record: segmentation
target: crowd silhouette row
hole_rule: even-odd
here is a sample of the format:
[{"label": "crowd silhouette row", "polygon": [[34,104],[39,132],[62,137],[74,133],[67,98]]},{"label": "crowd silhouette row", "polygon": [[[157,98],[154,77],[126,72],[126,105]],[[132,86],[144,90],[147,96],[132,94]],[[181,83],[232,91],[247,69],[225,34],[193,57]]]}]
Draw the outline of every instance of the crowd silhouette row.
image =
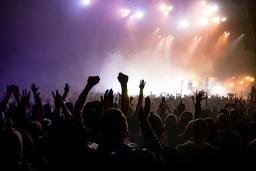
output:
[{"label": "crowd silhouette row", "polygon": [[139,95],[132,97],[128,95],[128,76],[120,72],[117,78],[121,87],[121,94],[114,93],[112,89],[106,90],[105,94],[98,94],[97,100],[90,100],[90,92],[100,81],[99,76],[89,76],[82,91],[74,103],[66,100],[70,89],[69,83],[65,85],[63,95],[57,90],[52,92],[53,105],[43,100],[38,87],[33,83],[29,89],[20,90],[17,85],[8,85],[0,106],[0,170],[37,170],[41,171],[50,170],[84,170],[88,168],[109,167],[134,168],[145,167],[170,170],[176,168],[208,168],[248,166],[252,165],[256,157],[256,91],[253,86],[247,99],[238,98],[233,96],[225,97],[214,96],[208,97],[207,93],[203,91],[198,92],[190,96],[150,96],[144,97],[143,92],[144,87],[148,86],[144,80],[140,81],[138,89]]}]

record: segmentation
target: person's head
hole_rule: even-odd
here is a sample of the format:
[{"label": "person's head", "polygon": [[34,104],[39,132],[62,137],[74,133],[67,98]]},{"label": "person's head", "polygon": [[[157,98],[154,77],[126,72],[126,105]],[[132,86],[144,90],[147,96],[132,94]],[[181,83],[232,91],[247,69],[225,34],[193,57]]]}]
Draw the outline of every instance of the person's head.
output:
[{"label": "person's head", "polygon": [[229,111],[226,109],[222,109],[217,113],[220,114],[221,113],[226,115],[227,117],[229,115]]},{"label": "person's head", "polygon": [[99,126],[99,130],[101,141],[102,139],[103,144],[111,145],[115,145],[122,144],[127,137],[128,135],[128,127],[127,120],[125,116],[121,111],[121,110],[115,108],[111,108],[103,112],[103,113],[100,118]]},{"label": "person's head", "polygon": [[29,130],[31,134],[33,139],[35,140],[36,139],[44,134],[43,128],[40,122],[36,121],[31,121],[29,125]]},{"label": "person's head", "polygon": [[164,124],[167,131],[173,131],[171,130],[176,129],[177,125],[177,119],[176,115],[172,114],[170,114],[166,116]]},{"label": "person's head", "polygon": [[213,119],[209,118],[206,118],[205,120],[207,123],[208,128],[209,132],[209,136],[212,137],[216,137],[217,135],[217,127]]},{"label": "person's head", "polygon": [[193,114],[190,112],[183,112],[180,117],[179,121],[179,125],[183,128],[185,128],[188,123],[192,120],[193,120]]},{"label": "person's head", "polygon": [[232,122],[233,120],[234,122],[239,120],[240,118],[240,114],[238,110],[234,109],[232,109],[229,113],[229,118]]},{"label": "person's head", "polygon": [[195,140],[203,141],[207,139],[208,133],[208,128],[207,123],[204,119],[198,118],[200,119],[193,120],[191,124],[192,124],[191,126],[191,130],[190,128],[192,138]]},{"label": "person's head", "polygon": [[12,128],[8,128],[3,131],[1,136],[0,137],[0,159],[4,164],[9,164],[11,163],[16,164],[21,161],[23,144],[22,141],[22,137],[20,133],[14,129]]},{"label": "person's head", "polygon": [[228,116],[226,114],[220,113],[217,118],[216,124],[217,124],[218,129],[222,129],[220,130],[224,129],[227,129],[228,127],[229,121],[228,120]]},{"label": "person's head", "polygon": [[50,103],[46,103],[46,105],[45,103],[43,107],[44,113],[44,117],[49,117],[51,115],[52,111]]},{"label": "person's head", "polygon": [[97,131],[98,126],[100,117],[103,111],[103,107],[101,102],[99,101],[91,101],[93,102],[89,102],[84,106],[83,111],[83,113],[84,123],[86,127],[90,130],[95,131]]},{"label": "person's head", "polygon": [[160,116],[156,114],[153,114],[151,113],[148,118],[148,120],[152,128],[158,137],[159,138],[161,138],[161,136],[164,130],[164,128],[162,120]]}]

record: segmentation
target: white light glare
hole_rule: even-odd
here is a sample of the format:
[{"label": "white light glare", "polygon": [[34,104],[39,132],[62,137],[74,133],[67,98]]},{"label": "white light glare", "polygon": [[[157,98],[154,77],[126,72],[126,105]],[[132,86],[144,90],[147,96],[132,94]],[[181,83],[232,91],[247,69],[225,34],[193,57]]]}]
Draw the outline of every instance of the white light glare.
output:
[{"label": "white light glare", "polygon": [[218,11],[219,7],[216,5],[212,5],[210,8],[211,12],[214,13]]},{"label": "white light glare", "polygon": [[129,14],[132,12],[128,9],[121,9],[120,12],[122,17],[126,17],[130,15]]},{"label": "white light glare", "polygon": [[224,17],[220,20],[223,22],[224,22],[228,19],[225,17]]},{"label": "white light glare", "polygon": [[201,18],[200,25],[205,26],[209,25],[208,24],[208,19],[204,18],[202,20]]},{"label": "white light glare", "polygon": [[142,19],[144,17],[144,13],[141,11],[137,11],[134,15],[135,18],[138,19]]},{"label": "white light glare", "polygon": [[81,0],[80,3],[81,1],[81,5],[86,6],[90,5],[91,1],[92,0]]},{"label": "white light glare", "polygon": [[160,9],[166,17],[167,15],[168,17],[169,12],[172,10],[174,9],[172,8],[174,7],[163,4],[161,4]]},{"label": "white light glare", "polygon": [[188,27],[189,25],[189,21],[186,19],[184,19],[180,21],[179,26],[179,27],[183,29]]}]

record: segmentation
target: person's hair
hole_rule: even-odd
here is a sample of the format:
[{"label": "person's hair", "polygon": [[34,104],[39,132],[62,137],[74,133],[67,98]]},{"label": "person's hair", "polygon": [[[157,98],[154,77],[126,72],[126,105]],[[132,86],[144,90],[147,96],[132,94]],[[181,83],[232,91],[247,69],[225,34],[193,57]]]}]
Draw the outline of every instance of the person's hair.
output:
[{"label": "person's hair", "polygon": [[178,127],[177,126],[177,119],[176,115],[172,114],[168,114],[170,115],[167,115],[164,122],[164,127],[165,125],[166,130],[170,130],[168,128]]},{"label": "person's hair", "polygon": [[1,136],[0,137],[0,149],[1,153],[0,154],[0,158],[1,162],[7,162],[4,164],[11,163],[16,164],[19,162],[20,162],[22,155],[22,147],[23,149],[22,137],[20,133],[14,129],[12,128],[8,128],[3,131]]},{"label": "person's hair", "polygon": [[100,138],[101,138],[103,143],[110,144],[119,144],[124,142],[125,138],[127,138],[128,134],[128,127],[127,120],[125,116],[121,111],[121,110],[114,108],[112,108],[105,111],[100,118],[99,127]]},{"label": "person's hair", "polygon": [[193,121],[192,122],[191,129],[191,133],[192,137],[196,139],[203,140],[207,138],[208,134],[208,128],[207,123],[204,119],[198,118],[200,119],[197,119]]},{"label": "person's hair", "polygon": [[89,102],[84,106],[83,111],[83,113],[84,123],[87,128],[92,129],[96,129],[94,128],[98,127],[99,120],[101,115],[103,111],[103,107],[100,101],[91,101],[93,102]]},{"label": "person's hair", "polygon": [[158,137],[159,138],[160,138],[162,133],[164,130],[163,124],[162,120],[160,116],[156,114],[150,114],[148,118],[148,120],[152,128]]}]

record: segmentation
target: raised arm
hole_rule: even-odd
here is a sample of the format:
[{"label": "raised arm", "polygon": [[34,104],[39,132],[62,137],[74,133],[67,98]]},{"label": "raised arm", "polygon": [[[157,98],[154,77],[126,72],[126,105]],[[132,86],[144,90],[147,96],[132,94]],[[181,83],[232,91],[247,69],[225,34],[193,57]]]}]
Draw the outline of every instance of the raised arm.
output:
[{"label": "raised arm", "polygon": [[141,80],[140,82],[139,89],[140,87],[140,91],[138,101],[136,107],[135,114],[138,114],[141,106],[142,106],[143,98],[143,90],[145,86],[146,82],[143,80]]},{"label": "raised arm", "polygon": [[203,90],[198,93],[196,93],[196,99],[195,110],[195,114],[194,119],[198,119],[198,118],[202,117],[201,114],[201,101],[205,99],[206,99],[205,94],[205,93]]},{"label": "raised arm", "polygon": [[6,93],[3,100],[2,100],[0,108],[1,111],[0,112],[5,112],[5,111],[7,107],[8,102],[13,92],[12,86],[7,85],[6,92]]},{"label": "raised arm", "polygon": [[145,99],[145,103],[144,110],[142,106],[140,107],[139,118],[140,124],[140,128],[141,128],[145,143],[145,146],[151,150],[156,153],[162,152],[163,148],[161,144],[154,131],[150,125],[148,118],[150,111],[151,102],[149,97],[146,97]]},{"label": "raised arm", "polygon": [[74,109],[74,119],[78,120],[81,124],[83,123],[82,110],[84,105],[89,92],[95,85],[99,83],[100,79],[99,76],[90,76],[87,81],[87,83],[85,87],[79,96],[75,104]]},{"label": "raised arm", "polygon": [[113,95],[113,91],[111,88],[110,90],[106,90],[104,96],[105,97],[101,96],[101,102],[104,108],[104,110],[106,110],[113,107],[113,101],[114,97]]},{"label": "raised arm", "polygon": [[68,93],[70,89],[70,87],[68,83],[66,83],[64,88],[64,92],[62,96],[63,101],[65,101]]},{"label": "raised arm", "polygon": [[122,73],[119,73],[118,78],[119,82],[121,86],[122,91],[121,98],[121,111],[125,114],[123,115],[127,116],[129,108],[129,99],[127,86],[128,80],[128,76]]},{"label": "raised arm", "polygon": [[39,105],[37,106],[42,107],[42,101],[40,97],[39,87],[38,87],[34,84],[32,84],[31,87],[32,93],[33,91],[34,98],[36,105]]}]

